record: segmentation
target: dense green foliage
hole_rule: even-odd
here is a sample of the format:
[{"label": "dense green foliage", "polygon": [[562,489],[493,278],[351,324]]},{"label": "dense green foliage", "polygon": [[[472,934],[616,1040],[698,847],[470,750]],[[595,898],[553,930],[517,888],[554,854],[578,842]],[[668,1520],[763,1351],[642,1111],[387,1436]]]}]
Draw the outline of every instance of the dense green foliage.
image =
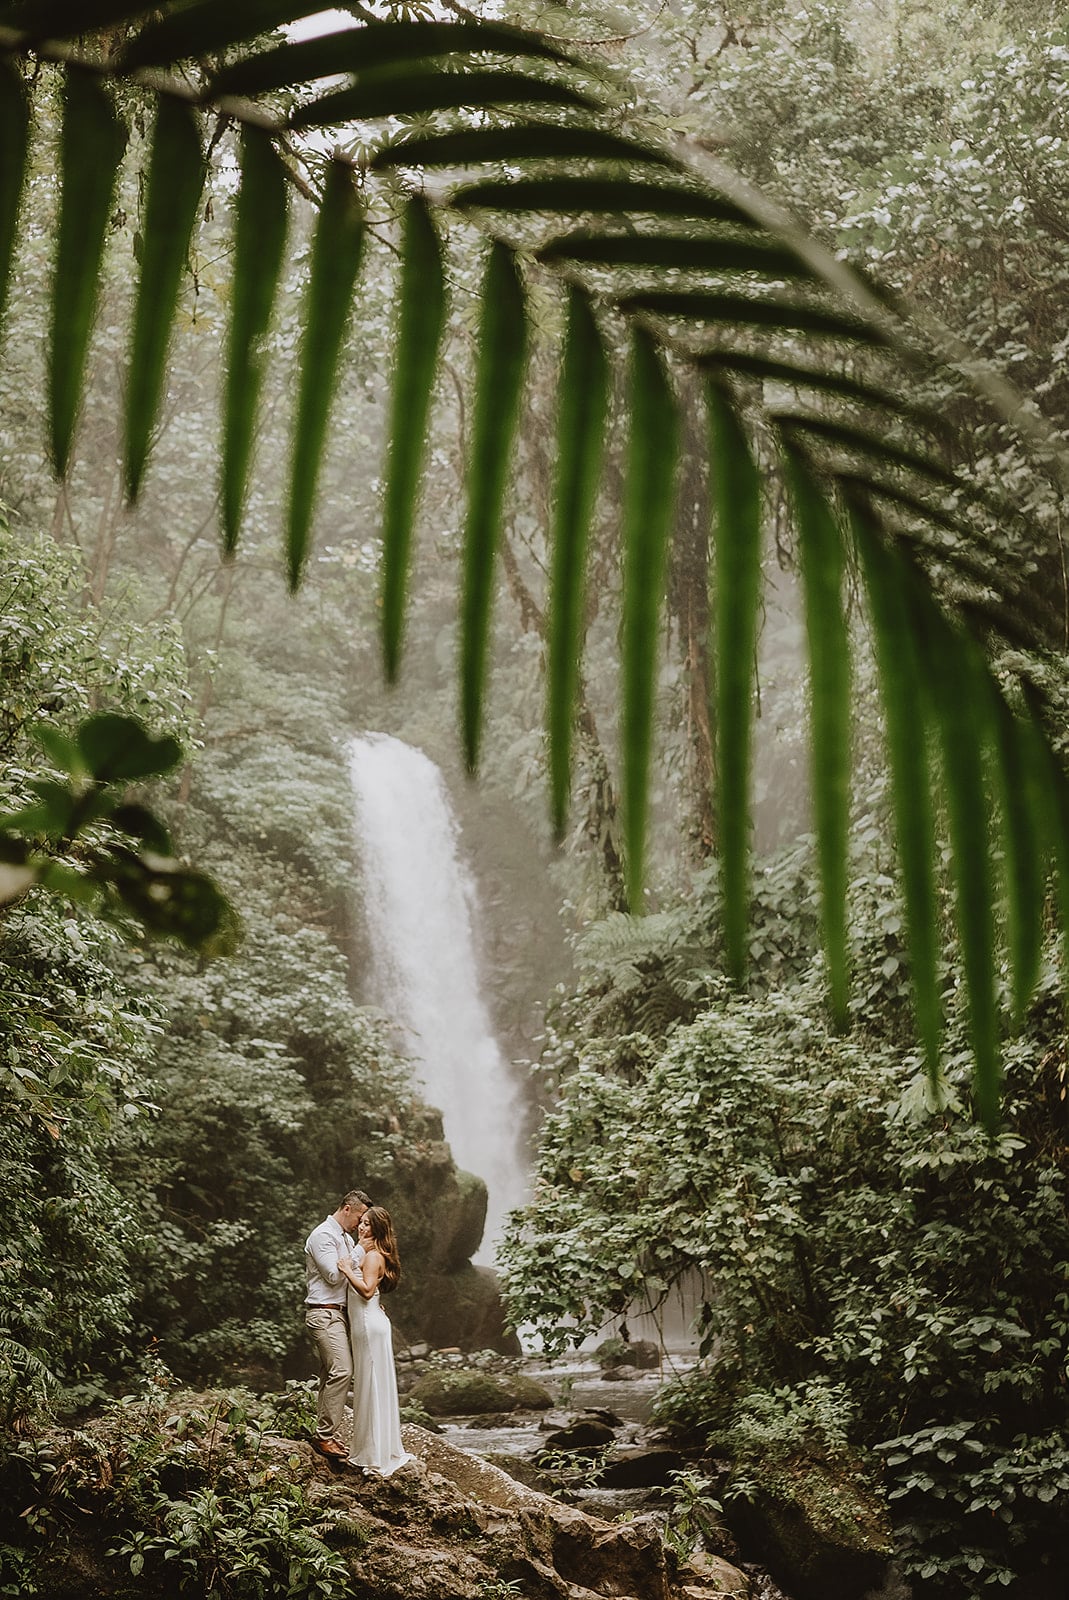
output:
[{"label": "dense green foliage", "polygon": [[[560,1098],[544,1125],[535,1200],[507,1252],[513,1316],[534,1322],[552,1348],[680,1293],[696,1310],[705,1364],[664,1398],[662,1415],[736,1457],[737,1495],[749,1473],[764,1479],[774,1451],[806,1437],[881,1457],[906,1569],[930,1582],[920,1593],[968,1595],[977,1583],[1052,1580],[1061,1560],[1069,1487],[1067,1364],[1069,1357],[1069,1233],[1066,1072],[1059,985],[1049,968],[1027,1030],[1007,1046],[1006,1110],[1002,1133],[990,1138],[969,1116],[967,1052],[955,1021],[946,1082],[934,1097],[902,1024],[900,916],[885,890],[855,895],[852,923],[858,969],[880,975],[848,1036],[835,1034],[826,1016],[819,959],[799,946],[783,961],[792,912],[774,911],[774,890],[757,925],[767,982],[740,997],[720,977],[714,939],[698,964],[702,933],[719,922],[711,894],[661,919],[660,939],[633,940],[631,965],[605,955],[610,928],[578,994],[569,1001],[550,1041]],[[690,1022],[653,1003],[664,992],[687,1000]],[[772,885],[799,882],[793,860],[771,870]],[[945,969],[945,1002],[955,1015],[956,969]]]},{"label": "dense green foliage", "polygon": [[139,1591],[149,1584],[169,1593],[338,1600],[351,1592],[348,1566],[336,1546],[340,1535],[358,1550],[367,1537],[357,1519],[315,1502],[295,1473],[300,1457],[282,1461],[264,1448],[264,1435],[308,1420],[302,1406],[257,1404],[246,1391],[194,1397],[177,1391],[157,1370],[137,1393],[127,1394],[87,1426],[16,1445],[1,1464],[4,1509],[0,1523],[0,1583],[5,1594],[49,1596],[77,1562],[90,1584],[98,1574],[120,1587],[124,1571]]}]

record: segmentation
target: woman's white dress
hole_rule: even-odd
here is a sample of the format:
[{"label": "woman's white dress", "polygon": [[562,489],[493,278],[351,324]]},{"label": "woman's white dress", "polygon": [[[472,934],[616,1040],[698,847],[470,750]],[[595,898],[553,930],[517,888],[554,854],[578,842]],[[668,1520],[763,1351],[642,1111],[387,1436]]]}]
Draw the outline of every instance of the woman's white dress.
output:
[{"label": "woman's white dress", "polygon": [[349,1460],[354,1465],[388,1475],[412,1458],[403,1448],[401,1440],[398,1393],[393,1356],[391,1325],[381,1305],[378,1291],[367,1301],[350,1287],[348,1295],[348,1305],[353,1361],[353,1425]]}]

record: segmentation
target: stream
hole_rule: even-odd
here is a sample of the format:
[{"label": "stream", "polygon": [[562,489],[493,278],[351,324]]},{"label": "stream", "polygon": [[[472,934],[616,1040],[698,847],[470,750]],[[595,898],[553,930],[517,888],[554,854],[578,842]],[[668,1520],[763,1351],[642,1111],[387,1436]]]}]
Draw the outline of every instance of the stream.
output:
[{"label": "stream", "polygon": [[[524,1420],[480,1418],[471,1422],[441,1421],[441,1435],[450,1445],[493,1460],[506,1456],[529,1462],[533,1470],[547,1432],[562,1425],[564,1418],[589,1410],[611,1412],[623,1425],[616,1434],[621,1443],[638,1442],[643,1437],[657,1391],[667,1378],[686,1371],[694,1362],[692,1350],[666,1353],[663,1368],[646,1372],[625,1381],[604,1377],[597,1363],[580,1355],[571,1360],[549,1364],[535,1356],[524,1362],[524,1373],[542,1384],[557,1401],[551,1417]],[[665,1500],[657,1489],[603,1489],[578,1485],[568,1493],[571,1501],[590,1514],[608,1520],[665,1510]],[[792,1600],[762,1567],[745,1560],[740,1564],[751,1580],[753,1600]]]},{"label": "stream", "polygon": [[[563,1425],[565,1418],[589,1410],[611,1412],[623,1425],[616,1434],[622,1444],[643,1440],[657,1390],[668,1377],[687,1371],[696,1358],[692,1347],[666,1353],[662,1369],[641,1372],[629,1380],[606,1379],[594,1360],[580,1352],[573,1359],[549,1363],[534,1355],[525,1361],[523,1371],[554,1395],[555,1409],[551,1416],[518,1422],[510,1418],[480,1418],[470,1422],[441,1420],[442,1438],[455,1447],[495,1461],[502,1456],[529,1463],[533,1470],[547,1432]],[[665,1510],[665,1500],[657,1489],[605,1489],[577,1486],[569,1491],[569,1499],[589,1514],[609,1520]],[[793,1600],[758,1562],[743,1558],[736,1563],[750,1578],[752,1600]],[[865,1596],[863,1600],[909,1600],[909,1589],[892,1567],[883,1586]]]}]

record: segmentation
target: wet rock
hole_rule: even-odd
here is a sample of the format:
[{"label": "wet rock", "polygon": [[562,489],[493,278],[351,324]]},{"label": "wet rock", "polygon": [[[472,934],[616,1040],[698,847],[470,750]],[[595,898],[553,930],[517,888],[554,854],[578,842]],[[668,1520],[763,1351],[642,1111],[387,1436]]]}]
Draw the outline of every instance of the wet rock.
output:
[{"label": "wet rock", "polygon": [[495,1451],[483,1453],[483,1459],[504,1471],[517,1482],[541,1493],[550,1493],[552,1485],[532,1457],[504,1451]]},{"label": "wet rock", "polygon": [[455,1416],[509,1413],[518,1409],[535,1410],[550,1409],[553,1398],[540,1384],[520,1373],[489,1373],[460,1368],[429,1370],[421,1376],[408,1392],[408,1400],[421,1406],[432,1416]]},{"label": "wet rock", "polygon": [[685,1600],[705,1600],[714,1596],[721,1600],[750,1600],[752,1587],[749,1577],[737,1567],[717,1555],[697,1551],[679,1571],[678,1577]]},{"label": "wet rock", "polygon": [[567,1426],[546,1435],[543,1448],[550,1450],[581,1452],[604,1449],[612,1444],[615,1438],[613,1429],[605,1423],[593,1417],[583,1417],[577,1419]]},{"label": "wet rock", "polygon": [[637,1380],[640,1376],[639,1369],[631,1364],[605,1368],[601,1374],[602,1381],[624,1382]]},{"label": "wet rock", "polygon": [[603,1369],[617,1369],[623,1367],[632,1367],[642,1370],[655,1370],[661,1366],[661,1350],[655,1342],[647,1340],[630,1341],[618,1338],[604,1340],[594,1351],[595,1359]]},{"label": "wet rock", "polygon": [[593,1419],[601,1422],[613,1429],[617,1429],[623,1426],[622,1419],[611,1410],[603,1407],[585,1407],[581,1413],[576,1414],[584,1420]]},{"label": "wet rock", "polygon": [[599,1484],[605,1488],[642,1488],[666,1486],[670,1481],[671,1474],[682,1469],[685,1464],[683,1456],[676,1450],[662,1446],[645,1446],[625,1447],[617,1446],[605,1462],[599,1475]]}]

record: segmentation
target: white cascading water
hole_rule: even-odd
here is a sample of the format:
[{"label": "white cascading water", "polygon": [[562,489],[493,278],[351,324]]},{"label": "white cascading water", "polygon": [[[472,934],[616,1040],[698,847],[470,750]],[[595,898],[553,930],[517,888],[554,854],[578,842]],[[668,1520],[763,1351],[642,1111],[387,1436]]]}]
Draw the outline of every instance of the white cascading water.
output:
[{"label": "white cascading water", "polygon": [[526,1161],[518,1147],[523,1108],[513,1074],[496,1041],[480,991],[473,924],[475,887],[458,854],[458,829],[440,770],[424,753],[386,734],[366,734],[352,742],[350,764],[372,963],[373,1001],[400,1027],[405,1051],[418,1062],[427,1100],[442,1111],[445,1136],[458,1166],[483,1178],[488,1188],[487,1225],[476,1260],[489,1262],[506,1212],[527,1200]]}]

